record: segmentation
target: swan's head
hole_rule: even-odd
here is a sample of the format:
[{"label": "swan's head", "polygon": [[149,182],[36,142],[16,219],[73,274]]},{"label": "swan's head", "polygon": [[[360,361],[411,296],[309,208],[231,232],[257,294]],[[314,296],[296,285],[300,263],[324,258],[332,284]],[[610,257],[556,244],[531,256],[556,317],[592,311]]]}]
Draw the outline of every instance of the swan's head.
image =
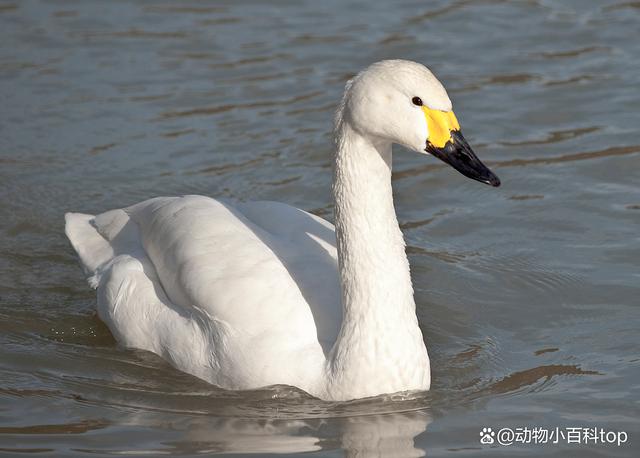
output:
[{"label": "swan's head", "polygon": [[347,85],[342,110],[342,118],[361,134],[373,138],[396,143],[423,154],[430,154],[450,165],[467,177],[495,186],[500,186],[500,180],[477,157],[462,135],[458,121],[452,110],[452,104],[443,86],[425,66],[414,62],[401,60],[387,60],[373,64],[359,74]]}]

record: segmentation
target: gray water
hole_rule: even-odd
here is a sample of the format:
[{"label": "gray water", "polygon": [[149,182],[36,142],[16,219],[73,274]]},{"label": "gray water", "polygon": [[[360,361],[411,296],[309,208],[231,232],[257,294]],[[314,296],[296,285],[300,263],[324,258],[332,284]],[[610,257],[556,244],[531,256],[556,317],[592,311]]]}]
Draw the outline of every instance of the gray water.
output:
[{"label": "gray water", "polygon": [[[0,453],[27,455],[309,453],[313,456],[637,456],[640,449],[640,269],[640,131],[640,3],[623,1],[276,1],[272,2],[0,0]],[[287,386],[249,392],[226,392],[178,371],[153,354],[121,348],[95,314],[95,292],[89,289],[62,230],[65,211],[96,213],[158,195],[200,194],[245,200],[268,199],[289,203],[333,220],[330,201],[331,119],[345,81],[361,68],[381,58],[407,58],[428,64],[448,89],[467,140],[504,182],[497,190],[466,179],[434,159],[395,148],[393,181],[397,212],[407,241],[419,318],[432,361],[433,379],[431,392],[342,403],[323,403]],[[628,433],[627,444],[547,444],[481,445],[479,433],[482,429],[595,427]]]}]

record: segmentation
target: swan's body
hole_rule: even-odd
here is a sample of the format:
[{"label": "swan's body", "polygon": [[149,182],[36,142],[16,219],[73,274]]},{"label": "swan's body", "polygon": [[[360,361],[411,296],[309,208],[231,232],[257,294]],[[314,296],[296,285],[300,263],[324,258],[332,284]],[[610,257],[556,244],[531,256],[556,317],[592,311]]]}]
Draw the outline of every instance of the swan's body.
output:
[{"label": "swan's body", "polygon": [[[407,61],[385,61],[372,66],[349,83],[336,122],[336,149],[333,190],[336,207],[336,226],[296,208],[274,202],[228,203],[201,196],[155,198],[126,208],[97,215],[67,214],[66,232],[98,293],[98,314],[124,346],[146,349],[162,356],[178,368],[227,389],[247,389],[276,384],[291,384],[324,399],[344,400],[406,390],[428,390],[431,381],[428,354],[417,321],[408,263],[393,206],[391,183],[391,145],[394,141],[419,151],[435,147],[440,155],[456,142],[433,146],[434,131],[443,127],[457,132],[450,101],[441,85],[424,66]],[[427,104],[418,109],[405,101],[418,94]],[[492,181],[485,168],[477,169],[475,178]],[[472,173],[455,163],[453,165],[467,175]]]}]

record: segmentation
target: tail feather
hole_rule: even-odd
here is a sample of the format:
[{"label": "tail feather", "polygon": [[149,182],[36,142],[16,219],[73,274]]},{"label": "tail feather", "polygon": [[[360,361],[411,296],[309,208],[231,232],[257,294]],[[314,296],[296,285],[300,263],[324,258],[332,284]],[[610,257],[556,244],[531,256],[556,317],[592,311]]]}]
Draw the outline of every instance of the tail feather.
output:
[{"label": "tail feather", "polygon": [[112,260],[118,256],[124,254],[146,258],[140,239],[136,224],[130,219],[128,213],[122,209],[108,211],[97,216],[79,213],[65,213],[65,232],[78,255],[91,287],[96,288],[104,271]]},{"label": "tail feather", "polygon": [[110,243],[99,232],[95,224],[95,217],[91,215],[79,213],[65,213],[65,232],[73,247],[79,256],[84,271],[88,278],[88,281],[91,287],[96,288],[98,284],[100,267],[109,261],[114,257],[114,251]]}]

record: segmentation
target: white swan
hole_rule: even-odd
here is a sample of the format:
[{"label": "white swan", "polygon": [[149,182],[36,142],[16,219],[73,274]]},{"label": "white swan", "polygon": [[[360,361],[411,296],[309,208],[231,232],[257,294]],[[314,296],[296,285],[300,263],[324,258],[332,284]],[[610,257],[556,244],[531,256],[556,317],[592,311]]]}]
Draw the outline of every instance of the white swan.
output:
[{"label": "white swan", "polygon": [[321,399],[345,400],[407,390],[428,390],[430,385],[430,368],[426,347],[417,321],[408,261],[393,205],[391,181],[392,142],[421,153],[431,153],[470,177],[498,187],[499,179],[478,160],[462,136],[445,89],[427,68],[415,62],[392,60],[375,63],[348,82],[336,117],[333,192],[335,203],[335,228],[323,219],[284,204],[272,202],[230,203],[201,196],[161,197],[95,216],[76,213],[66,214],[66,232],[98,296],[98,314],[122,345],[153,351],[178,368],[226,389],[248,389],[277,384],[294,385]]}]

